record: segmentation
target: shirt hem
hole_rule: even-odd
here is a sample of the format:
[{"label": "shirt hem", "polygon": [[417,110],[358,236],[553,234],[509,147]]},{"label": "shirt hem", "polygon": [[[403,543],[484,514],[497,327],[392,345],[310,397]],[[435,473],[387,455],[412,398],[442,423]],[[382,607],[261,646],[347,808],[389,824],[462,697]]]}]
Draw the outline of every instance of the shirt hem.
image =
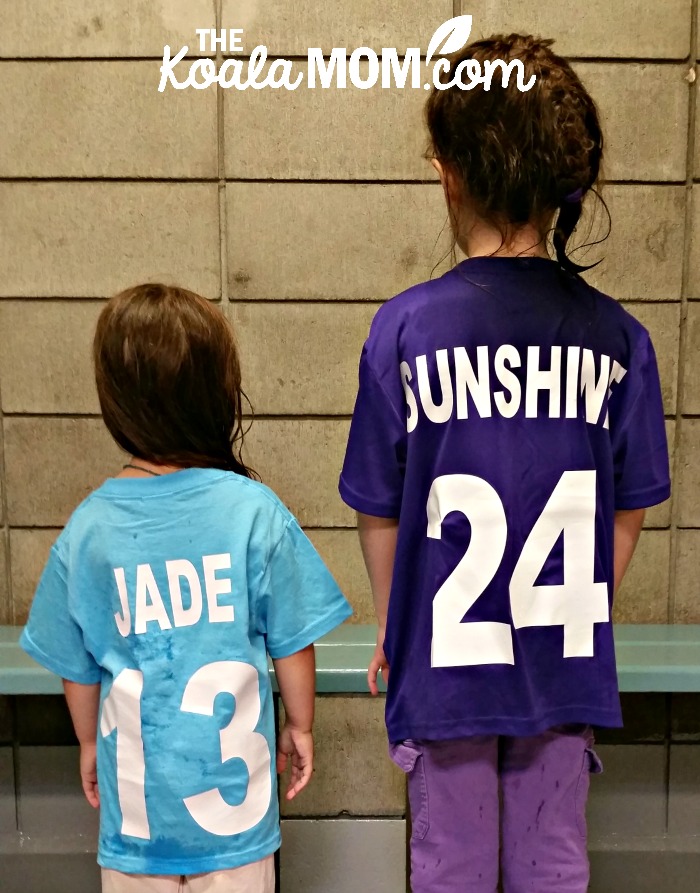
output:
[{"label": "shirt hem", "polygon": [[341,476],[338,487],[341,498],[348,506],[359,512],[377,517],[392,518],[398,518],[400,513],[400,504],[394,504],[378,503],[361,496],[351,489]]},{"label": "shirt hem", "polygon": [[399,743],[408,739],[419,740],[447,740],[478,735],[497,735],[525,737],[539,734],[556,726],[573,723],[612,728],[623,727],[622,718],[619,709],[604,710],[583,705],[573,705],[550,712],[537,718],[499,717],[478,717],[467,720],[451,721],[443,723],[397,725],[391,724],[388,728],[389,738],[392,743]]},{"label": "shirt hem", "polygon": [[95,677],[91,674],[84,674],[77,672],[60,661],[47,654],[35,643],[25,627],[20,639],[20,647],[31,657],[48,670],[66,680],[80,684],[91,685],[100,683],[102,678],[101,671]]},{"label": "shirt hem", "polygon": [[98,851],[97,863],[103,868],[134,874],[160,874],[189,875],[236,868],[259,861],[277,851],[281,844],[281,837],[278,833],[271,841],[241,853],[217,855],[199,859],[181,860],[158,859],[113,855],[103,850]]},{"label": "shirt hem", "polygon": [[615,510],[633,510],[643,508],[648,508],[659,504],[670,498],[671,492],[670,484],[667,483],[662,486],[658,486],[647,490],[633,492],[615,497]]},{"label": "shirt hem", "polygon": [[268,652],[273,660],[287,657],[307,647],[338,626],[352,615],[352,609],[348,603],[313,623],[300,633],[280,644],[273,647],[268,644]]}]

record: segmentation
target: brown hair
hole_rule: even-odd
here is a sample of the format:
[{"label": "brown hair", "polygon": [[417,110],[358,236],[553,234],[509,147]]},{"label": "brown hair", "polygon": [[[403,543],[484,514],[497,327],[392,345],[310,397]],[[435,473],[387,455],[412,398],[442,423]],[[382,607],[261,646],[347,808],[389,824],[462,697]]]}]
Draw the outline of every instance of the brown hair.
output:
[{"label": "brown hair", "polygon": [[156,284],[143,284],[119,293],[108,302],[99,316],[93,345],[96,385],[104,422],[116,442],[126,451],[146,461],[178,466],[211,467],[234,471],[247,477],[255,476],[239,457],[243,436],[241,370],[234,335],[223,314],[203,297],[181,288]]},{"label": "brown hair", "polygon": [[481,84],[468,91],[455,85],[443,90],[433,89],[425,108],[433,156],[457,175],[467,198],[472,201],[478,214],[501,228],[546,219],[560,210],[552,239],[558,260],[564,268],[576,272],[583,270],[566,256],[567,243],[580,217],[582,198],[598,180],[603,154],[603,138],[596,105],[567,61],[550,50],[553,41],[516,34],[505,36],[499,35],[470,44],[449,60],[449,70],[441,75],[442,84],[453,79],[456,67],[465,60],[476,59],[483,68],[486,61],[521,59],[525,70],[524,81],[536,75],[534,86],[527,92],[518,91],[513,72],[506,87],[502,87],[497,68],[493,84],[488,92]]}]

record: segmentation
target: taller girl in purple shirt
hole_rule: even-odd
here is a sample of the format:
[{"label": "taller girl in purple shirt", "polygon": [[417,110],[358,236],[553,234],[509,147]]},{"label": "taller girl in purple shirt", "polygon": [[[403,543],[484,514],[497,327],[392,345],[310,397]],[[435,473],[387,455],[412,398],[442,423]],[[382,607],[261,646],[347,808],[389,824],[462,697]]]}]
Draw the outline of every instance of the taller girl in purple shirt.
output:
[{"label": "taller girl in purple shirt", "polygon": [[[434,90],[426,105],[434,165],[442,181],[455,241],[469,258],[441,278],[409,289],[380,308],[362,353],[358,396],[339,491],[356,512],[379,623],[379,638],[368,676],[374,693],[379,669],[388,677],[387,723],[393,758],[407,772],[412,820],[412,890],[417,893],[495,893],[501,875],[504,893],[584,893],[589,881],[584,811],[590,772],[599,770],[590,725],[617,726],[621,721],[610,613],[613,595],[632,557],[646,508],[669,497],[668,457],[656,360],[648,332],[617,303],[587,285],[565,252],[585,198],[598,179],[604,146],[596,106],[570,66],[550,49],[551,42],[515,35],[474,42],[451,61],[445,84],[462,60],[520,59],[537,83],[526,93],[515,85]],[[553,226],[553,259],[546,243]]]}]

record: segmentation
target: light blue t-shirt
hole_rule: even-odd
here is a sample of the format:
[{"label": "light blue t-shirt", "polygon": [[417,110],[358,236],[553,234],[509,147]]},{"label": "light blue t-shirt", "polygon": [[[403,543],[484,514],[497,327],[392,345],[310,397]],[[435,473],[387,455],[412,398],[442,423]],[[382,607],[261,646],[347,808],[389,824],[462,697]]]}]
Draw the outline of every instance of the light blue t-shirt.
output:
[{"label": "light blue t-shirt", "polygon": [[156,478],[110,478],[78,507],[50,552],[20,644],[39,663],[66,679],[83,684],[102,683],[98,739],[98,779],[101,801],[99,864],[128,873],[192,874],[239,866],[274,853],[280,843],[276,773],[274,711],[266,657],[284,658],[307,646],[345,620],[352,611],[325,566],[291,514],[267,487],[233,473],[211,469],[189,469]]}]

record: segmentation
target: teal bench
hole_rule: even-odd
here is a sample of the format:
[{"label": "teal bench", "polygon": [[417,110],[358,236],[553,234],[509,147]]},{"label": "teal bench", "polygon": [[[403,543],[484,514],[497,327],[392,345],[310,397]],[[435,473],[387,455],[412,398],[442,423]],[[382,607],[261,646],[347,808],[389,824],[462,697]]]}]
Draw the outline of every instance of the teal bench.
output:
[{"label": "teal bench", "polygon": [[[615,625],[615,637],[620,691],[631,693],[700,693],[700,625]],[[317,643],[317,693],[325,694],[367,693],[366,671],[375,645],[376,627],[364,625],[344,625]],[[21,650],[18,643],[21,627],[0,627],[0,695],[62,694],[61,680],[40,666]]]}]

